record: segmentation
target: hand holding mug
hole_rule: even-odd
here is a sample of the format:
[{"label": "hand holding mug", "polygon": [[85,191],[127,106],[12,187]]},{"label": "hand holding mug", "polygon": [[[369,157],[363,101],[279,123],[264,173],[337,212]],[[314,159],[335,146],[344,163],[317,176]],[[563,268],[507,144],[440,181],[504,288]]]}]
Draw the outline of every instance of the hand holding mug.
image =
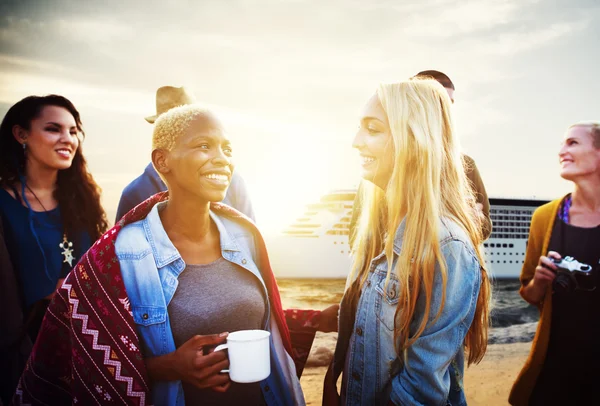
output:
[{"label": "hand holding mug", "polygon": [[228,374],[224,374],[219,371],[229,368],[229,361],[226,354],[222,351],[214,352],[205,355],[203,349],[207,346],[211,347],[223,343],[226,339],[229,333],[220,333],[222,334],[204,336],[198,335],[194,336],[178,348],[174,354],[174,366],[181,381],[187,382],[199,388],[210,388],[218,392],[224,392],[229,388],[231,381]]}]

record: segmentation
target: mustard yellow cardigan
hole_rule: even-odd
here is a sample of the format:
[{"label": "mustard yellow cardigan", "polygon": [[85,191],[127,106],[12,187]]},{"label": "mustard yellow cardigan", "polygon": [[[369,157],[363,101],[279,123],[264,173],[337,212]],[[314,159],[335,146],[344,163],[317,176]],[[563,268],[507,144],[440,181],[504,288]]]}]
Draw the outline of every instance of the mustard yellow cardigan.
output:
[{"label": "mustard yellow cardigan", "polygon": [[[509,404],[516,406],[524,406],[528,405],[530,397],[544,363],[549,342],[551,322],[552,300],[552,286],[549,285],[544,299],[538,305],[540,312],[540,319],[529,356],[525,364],[513,385],[509,398]],[[520,278],[521,282],[521,295],[524,287],[532,280],[541,255],[547,254],[553,227],[562,198],[548,203],[535,210],[531,223],[526,255]]]}]

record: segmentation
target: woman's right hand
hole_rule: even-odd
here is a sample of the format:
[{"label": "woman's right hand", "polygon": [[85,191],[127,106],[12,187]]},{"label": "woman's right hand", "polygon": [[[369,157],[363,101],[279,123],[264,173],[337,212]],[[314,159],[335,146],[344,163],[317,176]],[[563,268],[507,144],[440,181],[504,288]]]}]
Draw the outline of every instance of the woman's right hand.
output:
[{"label": "woman's right hand", "polygon": [[535,269],[533,278],[526,287],[523,288],[521,292],[522,297],[531,304],[539,305],[545,297],[548,286],[552,283],[556,276],[557,267],[550,258],[561,259],[561,255],[555,251],[550,251],[547,256],[541,256]]},{"label": "woman's right hand", "polygon": [[175,366],[180,380],[190,383],[199,388],[210,388],[218,392],[225,392],[229,387],[231,382],[228,374],[219,372],[229,367],[229,361],[225,351],[211,352],[205,355],[204,352],[204,347],[212,347],[220,344],[226,342],[227,333],[222,333],[218,335],[207,335],[209,336],[195,335],[177,349],[174,354]]},{"label": "woman's right hand", "polygon": [[538,265],[535,269],[533,283],[541,288],[545,289],[548,285],[552,283],[556,276],[556,273],[558,270],[551,258],[561,260],[561,255],[554,251],[550,251],[547,256],[541,256],[539,260]]},{"label": "woman's right hand", "polygon": [[212,347],[225,342],[228,333],[223,333],[212,335],[203,336],[197,335],[192,337],[173,352],[166,355],[144,359],[149,376],[154,382],[183,380],[199,388],[210,388],[218,392],[225,392],[229,387],[231,383],[228,373],[220,373],[220,370],[229,368],[229,361],[225,351],[220,351],[204,354],[204,347]]}]

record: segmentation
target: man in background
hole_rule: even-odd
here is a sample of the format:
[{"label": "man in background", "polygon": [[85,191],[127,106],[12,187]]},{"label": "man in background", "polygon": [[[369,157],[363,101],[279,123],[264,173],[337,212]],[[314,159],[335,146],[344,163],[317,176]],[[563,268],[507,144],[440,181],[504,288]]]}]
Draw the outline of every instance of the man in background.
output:
[{"label": "man in background", "polygon": [[[152,163],[149,163],[142,174],[126,186],[123,191],[118,206],[115,222],[117,222],[122,216],[149,197],[157,193],[167,190],[166,186],[153,167]],[[162,86],[156,91],[156,114],[145,118],[147,122],[153,124],[160,115],[175,107],[190,104],[195,104],[196,98],[183,87]],[[223,202],[224,203],[236,209],[255,221],[255,217],[251,202],[249,198],[245,183],[237,171],[234,171],[230,184]]]},{"label": "man in background", "polygon": [[[475,195],[477,207],[481,216],[482,235],[484,241],[490,236],[492,229],[492,224],[489,212],[490,206],[485,187],[475,163],[473,159],[465,154],[463,154],[463,158],[465,165],[465,171]],[[445,74],[439,71],[433,70],[426,70],[418,73],[413,77],[434,79],[444,87],[448,94],[453,104],[454,98],[455,86],[449,77]],[[356,227],[361,208],[362,208],[361,195],[362,181],[361,181],[354,201],[349,233],[349,239],[350,247],[353,246]]]}]

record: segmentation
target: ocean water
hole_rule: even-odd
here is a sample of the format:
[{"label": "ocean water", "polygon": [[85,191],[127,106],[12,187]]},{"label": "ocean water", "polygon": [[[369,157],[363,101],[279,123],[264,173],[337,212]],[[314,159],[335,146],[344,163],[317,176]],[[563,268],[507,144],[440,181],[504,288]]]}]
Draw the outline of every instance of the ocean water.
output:
[{"label": "ocean water", "polygon": [[[489,344],[502,343],[527,342],[533,339],[539,316],[537,308],[524,301],[520,296],[518,291],[520,285],[518,280],[500,280],[493,283],[492,327],[489,339]],[[284,308],[322,309],[332,304],[339,303],[343,294],[345,283],[345,279],[278,279],[278,283]]]}]

